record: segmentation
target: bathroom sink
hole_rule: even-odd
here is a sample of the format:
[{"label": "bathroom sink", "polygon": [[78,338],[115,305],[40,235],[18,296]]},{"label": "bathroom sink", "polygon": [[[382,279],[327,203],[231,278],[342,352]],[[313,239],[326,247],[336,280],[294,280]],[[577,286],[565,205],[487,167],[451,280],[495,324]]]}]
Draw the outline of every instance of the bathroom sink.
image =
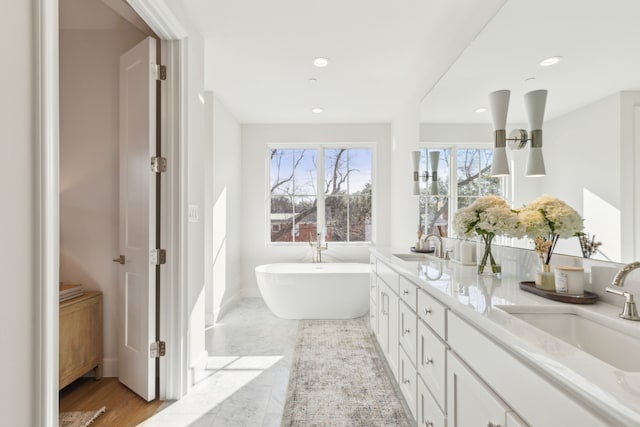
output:
[{"label": "bathroom sink", "polygon": [[611,322],[609,318],[598,319],[599,315],[590,315],[586,312],[568,309],[564,307],[508,306],[499,306],[500,309],[525,322],[577,348],[610,365],[627,372],[640,372],[640,338],[636,327],[631,330],[623,331],[618,328],[615,321]]},{"label": "bathroom sink", "polygon": [[394,252],[393,256],[397,257],[405,261],[423,261],[429,259],[429,258],[426,254],[416,253],[411,253],[409,254],[405,253],[401,253],[395,254]]}]

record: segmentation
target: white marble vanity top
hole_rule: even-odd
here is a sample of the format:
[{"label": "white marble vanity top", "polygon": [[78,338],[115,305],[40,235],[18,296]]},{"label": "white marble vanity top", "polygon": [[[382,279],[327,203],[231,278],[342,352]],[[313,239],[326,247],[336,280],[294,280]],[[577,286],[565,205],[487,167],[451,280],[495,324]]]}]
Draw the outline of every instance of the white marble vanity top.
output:
[{"label": "white marble vanity top", "polygon": [[[503,310],[500,306],[531,306],[534,312],[540,310],[558,308],[579,312],[584,309],[590,317],[620,330],[625,334],[640,340],[640,322],[624,320],[618,317],[623,300],[617,306],[599,301],[592,305],[570,304],[552,301],[519,289],[519,281],[533,280],[533,277],[521,277],[505,274],[500,278],[477,276],[475,266],[465,266],[452,261],[444,261],[430,256],[424,261],[405,261],[393,255],[410,251],[374,248],[372,254],[394,266],[397,271],[449,307],[451,311],[464,319],[566,393],[622,425],[640,425],[640,358],[637,362],[636,372],[627,372],[614,367],[587,353],[523,321]],[[616,351],[625,352],[624,347]]]}]

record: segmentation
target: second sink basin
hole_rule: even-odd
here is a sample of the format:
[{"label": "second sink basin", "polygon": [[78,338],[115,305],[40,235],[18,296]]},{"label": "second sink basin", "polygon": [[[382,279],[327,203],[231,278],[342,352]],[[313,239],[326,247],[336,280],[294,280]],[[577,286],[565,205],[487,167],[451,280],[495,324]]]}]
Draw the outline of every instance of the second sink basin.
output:
[{"label": "second sink basin", "polygon": [[527,306],[501,306],[500,309],[537,328],[597,358],[610,365],[627,372],[640,372],[640,337],[631,335],[605,323],[615,324],[617,322],[605,322],[597,320],[578,310],[564,310],[564,306],[558,308]]},{"label": "second sink basin", "polygon": [[429,259],[427,255],[426,254],[416,253],[399,253],[395,254],[394,252],[393,256],[397,257],[405,261],[423,261]]}]

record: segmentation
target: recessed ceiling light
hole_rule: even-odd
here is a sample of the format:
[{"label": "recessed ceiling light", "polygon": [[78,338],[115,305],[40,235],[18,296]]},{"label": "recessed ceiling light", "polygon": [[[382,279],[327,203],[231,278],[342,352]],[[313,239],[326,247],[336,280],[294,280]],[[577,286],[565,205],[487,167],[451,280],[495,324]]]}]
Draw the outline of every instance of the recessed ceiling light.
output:
[{"label": "recessed ceiling light", "polygon": [[309,78],[308,81],[310,83],[317,83],[317,79],[312,77],[313,78]]},{"label": "recessed ceiling light", "polygon": [[322,113],[323,111],[323,109],[318,107],[314,108],[313,107],[311,111],[316,114]]},{"label": "recessed ceiling light", "polygon": [[526,78],[525,81],[525,82],[529,82],[529,83],[534,81],[537,79],[534,77],[528,77],[530,78]]},{"label": "recessed ceiling light", "polygon": [[313,65],[317,67],[326,67],[329,63],[329,62],[328,58],[322,57],[318,57],[313,60]]},{"label": "recessed ceiling light", "polygon": [[549,57],[544,59],[541,61],[540,61],[539,65],[545,67],[554,65],[558,63],[563,58],[559,56],[552,56],[554,57]]},{"label": "recessed ceiling light", "polygon": [[475,110],[476,113],[482,113],[487,111],[487,108],[485,107],[480,107]]}]

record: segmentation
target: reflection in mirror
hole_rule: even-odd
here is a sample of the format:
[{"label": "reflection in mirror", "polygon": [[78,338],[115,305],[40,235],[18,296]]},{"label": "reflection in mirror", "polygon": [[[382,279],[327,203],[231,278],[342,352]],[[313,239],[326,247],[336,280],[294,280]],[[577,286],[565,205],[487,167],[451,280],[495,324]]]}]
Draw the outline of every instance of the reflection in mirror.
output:
[{"label": "reflection in mirror", "polygon": [[[637,19],[640,15],[640,3],[636,0],[596,0],[585,3],[579,0],[509,0],[425,98],[421,106],[420,140],[423,148],[441,149],[441,167],[449,167],[454,156],[449,147],[468,147],[475,143],[492,151],[493,128],[488,107],[488,93],[504,88],[511,91],[506,131],[527,127],[523,96],[531,90],[545,89],[549,90],[543,127],[543,150],[547,176],[532,178],[524,177],[528,149],[507,152],[511,174],[500,182],[487,179],[485,184],[473,183],[474,194],[483,195],[480,188],[502,185],[502,194],[515,209],[546,193],[564,200],[585,218],[585,231],[602,244],[591,257],[618,262],[629,262],[640,257],[640,216],[633,214],[640,206],[640,180],[635,165],[640,163],[640,131],[640,51],[637,47],[640,31]],[[449,212],[443,209],[444,199],[421,198],[420,216],[426,228],[448,223],[456,209],[449,202],[465,203],[459,197],[464,191],[441,180],[441,186],[446,186]],[[578,237],[558,241],[555,253],[583,256]],[[529,240],[517,240],[509,243],[515,246],[533,248]],[[551,66],[539,65],[548,57],[559,57],[560,61]],[[488,153],[478,164],[481,171],[491,160]],[[439,170],[439,178],[452,175]],[[454,171],[462,173],[457,165]]]}]

